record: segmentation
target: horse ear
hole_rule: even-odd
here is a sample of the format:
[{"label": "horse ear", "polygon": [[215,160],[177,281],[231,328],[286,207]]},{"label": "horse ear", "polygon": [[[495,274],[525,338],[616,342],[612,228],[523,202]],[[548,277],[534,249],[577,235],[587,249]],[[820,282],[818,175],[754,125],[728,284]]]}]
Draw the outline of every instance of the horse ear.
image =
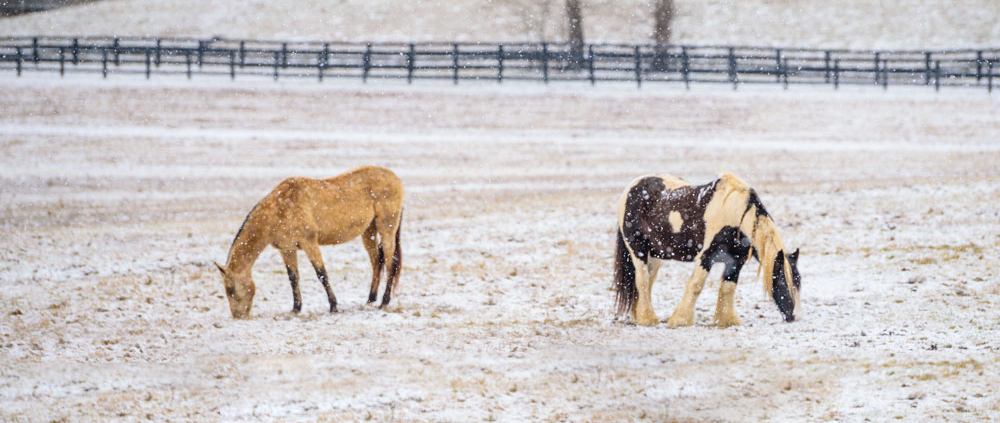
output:
[{"label": "horse ear", "polygon": [[799,255],[799,249],[797,248],[793,253],[789,255],[789,259],[796,262]]},{"label": "horse ear", "polygon": [[222,266],[217,263],[218,262],[213,262],[215,265],[223,275],[226,275],[226,269]]}]

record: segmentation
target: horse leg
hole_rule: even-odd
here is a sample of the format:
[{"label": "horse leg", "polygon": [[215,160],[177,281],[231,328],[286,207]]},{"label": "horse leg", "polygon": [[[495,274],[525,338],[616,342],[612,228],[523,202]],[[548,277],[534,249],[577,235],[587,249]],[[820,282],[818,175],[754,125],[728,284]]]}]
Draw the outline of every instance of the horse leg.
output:
[{"label": "horse leg", "polygon": [[656,280],[659,270],[662,264],[662,260],[656,258],[650,257],[647,265],[649,269],[650,279],[651,279],[650,288],[651,289],[652,282]]},{"label": "horse leg", "polygon": [[385,259],[385,266],[388,271],[386,287],[384,293],[382,301],[379,307],[384,307],[391,301],[391,293],[397,284],[398,280],[401,263],[401,248],[399,244],[400,227],[402,218],[401,211],[392,214],[387,213],[382,216],[376,217],[376,226],[381,242],[381,251],[382,255]]},{"label": "horse leg", "polygon": [[381,272],[384,265],[384,259],[377,237],[377,232],[374,219],[370,226],[364,232],[362,236],[362,241],[371,261],[372,269],[372,277],[370,293],[367,302],[369,305],[377,300],[377,293],[380,282]]},{"label": "horse leg", "polygon": [[293,304],[292,313],[300,313],[302,305],[300,291],[298,280],[297,253],[297,249],[281,249],[280,253],[286,267],[292,290],[293,296]]},{"label": "horse leg", "polygon": [[732,326],[741,325],[741,319],[735,314],[734,301],[734,295],[740,270],[742,266],[742,262],[738,261],[732,264],[727,264],[720,287],[715,314],[713,321],[721,328]]},{"label": "horse leg", "polygon": [[317,275],[327,294],[330,306],[330,312],[332,313],[337,312],[337,300],[330,286],[320,250],[317,242],[311,241],[300,246],[305,252],[315,270]]},{"label": "horse leg", "polygon": [[651,305],[651,287],[656,273],[659,267],[658,262],[654,267],[652,264],[654,259],[650,258],[650,266],[633,257],[633,264],[635,268],[635,277],[638,296],[635,307],[633,311],[633,320],[637,325],[646,326],[656,325],[659,321]]},{"label": "horse leg", "polygon": [[715,315],[713,319],[717,326],[721,328],[740,325],[742,324],[741,319],[735,314],[734,307],[734,295],[737,283],[729,281],[723,281],[720,286],[719,293]]},{"label": "horse leg", "polygon": [[[689,326],[693,324],[694,309],[695,303],[703,288],[708,272],[699,263],[695,268],[694,272],[687,282],[684,296],[672,315],[668,320],[668,325],[672,327]],[[700,257],[694,261],[697,263],[701,262]]]}]

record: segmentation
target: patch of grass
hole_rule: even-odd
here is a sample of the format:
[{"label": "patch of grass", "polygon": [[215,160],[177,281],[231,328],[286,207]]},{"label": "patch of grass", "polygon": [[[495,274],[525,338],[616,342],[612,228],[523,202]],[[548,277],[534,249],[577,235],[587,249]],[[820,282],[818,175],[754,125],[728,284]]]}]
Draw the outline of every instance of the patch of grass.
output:
[{"label": "patch of grass", "polygon": [[869,253],[874,251],[887,252],[906,252],[933,251],[945,254],[951,259],[957,258],[962,254],[972,255],[977,257],[983,254],[984,251],[982,247],[971,243],[957,245],[887,245],[877,249],[869,247],[865,247],[857,249],[858,252]]}]

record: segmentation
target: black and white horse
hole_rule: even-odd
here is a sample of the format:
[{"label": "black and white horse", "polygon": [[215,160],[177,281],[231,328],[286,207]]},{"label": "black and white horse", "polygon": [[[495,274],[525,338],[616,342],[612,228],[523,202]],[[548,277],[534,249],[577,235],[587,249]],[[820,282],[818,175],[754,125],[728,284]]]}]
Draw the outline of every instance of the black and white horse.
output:
[{"label": "black and white horse", "polygon": [[671,327],[687,326],[693,323],[695,301],[701,292],[710,269],[715,263],[724,263],[725,267],[713,322],[722,328],[742,323],[734,311],[733,298],[740,270],[751,254],[761,263],[758,273],[763,272],[763,287],[773,298],[786,322],[795,321],[799,306],[800,277],[797,268],[798,250],[790,254],[786,253],[776,226],[754,190],[734,175],[724,171],[718,179],[708,184],[696,186],[670,175],[651,175],[638,178],[629,185],[618,202],[618,229],[615,259],[615,280],[617,312],[619,316],[628,312],[634,323],[641,325],[656,325],[658,319],[651,306],[651,289],[662,260],[695,261],[695,270],[687,283],[684,297],[667,322]]}]

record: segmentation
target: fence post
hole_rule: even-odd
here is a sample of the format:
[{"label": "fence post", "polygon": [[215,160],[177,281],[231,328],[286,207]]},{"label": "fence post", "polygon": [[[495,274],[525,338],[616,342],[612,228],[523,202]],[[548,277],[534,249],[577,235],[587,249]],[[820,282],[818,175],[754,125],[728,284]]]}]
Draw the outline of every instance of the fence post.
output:
[{"label": "fence post", "polygon": [[119,40],[116,36],[113,40],[114,56],[114,63],[116,67],[121,65],[120,64],[120,45]]},{"label": "fence post", "polygon": [[245,65],[245,53],[246,55],[245,47],[245,41],[240,41],[239,48],[239,56],[240,66],[242,69]]},{"label": "fence post", "polygon": [[371,65],[371,53],[372,47],[371,43],[368,43],[365,51],[363,55],[363,71],[362,78],[364,83],[366,84]]},{"label": "fence post", "polygon": [[324,51],[317,54],[321,55],[317,58],[318,76],[318,81],[322,83],[324,75],[324,70],[326,66],[327,62],[327,58],[329,53],[329,47],[328,43],[324,43]]},{"label": "fence post", "polygon": [[503,78],[504,64],[504,52],[503,45],[499,43],[498,48],[497,56],[498,66],[498,72],[497,79],[498,83],[502,83]]},{"label": "fence post", "polygon": [[236,57],[236,52],[232,50],[230,50],[229,55],[230,72],[231,80],[235,80]]},{"label": "fence post", "polygon": [[407,58],[407,69],[408,73],[407,76],[407,80],[408,84],[412,82],[414,72],[415,58],[415,46],[412,42],[409,46]]},{"label": "fence post", "polygon": [[457,85],[459,78],[459,66],[458,68],[459,61],[458,56],[459,52],[459,48],[457,43],[453,43],[452,57],[453,79],[453,83]]},{"label": "fence post", "polygon": [[76,65],[78,64],[78,57],[79,49],[78,38],[73,38],[72,50],[73,58],[73,64]]},{"label": "fence post", "polygon": [[148,48],[146,49],[145,50],[145,75],[147,80],[150,79],[151,67],[151,52]]},{"label": "fence post", "polygon": [[33,61],[37,66],[37,64],[40,60],[39,53],[39,48],[38,37],[33,37],[32,44]]},{"label": "fence post", "polygon": [[940,61],[936,61],[935,64],[935,71],[934,69],[935,77],[935,90],[939,92],[940,86]]},{"label": "fence post", "polygon": [[728,69],[730,80],[733,84],[733,89],[736,90],[738,85],[737,83],[736,60],[733,47],[728,48]]},{"label": "fence post", "polygon": [[[781,55],[781,48],[775,49],[776,55],[776,67],[778,68],[778,72],[776,75],[776,83],[781,81],[782,75],[783,64]],[[788,66],[786,62],[784,65]],[[787,69],[784,70],[787,71]],[[787,89],[787,84],[786,87]]]},{"label": "fence post", "polygon": [[890,72],[888,65],[888,59],[883,60],[882,73],[882,81],[883,89],[886,90],[888,89]]},{"label": "fence post", "polygon": [[324,43],[324,47],[322,55],[322,59],[323,67],[325,68],[328,66],[329,62],[329,58],[330,52],[329,47],[329,43]]},{"label": "fence post", "polygon": [[158,68],[159,67],[161,63],[161,39],[157,38],[156,40],[156,44],[155,63]]},{"label": "fence post", "polygon": [[880,62],[880,52],[874,52],[873,70],[874,76],[874,85],[878,85],[879,83],[880,70],[879,66]]},{"label": "fence post", "polygon": [[642,74],[641,61],[640,48],[637,44],[634,48],[635,75],[636,80],[638,88],[641,88],[642,82]]},{"label": "fence post", "polygon": [[17,76],[21,76],[22,70],[22,51],[21,47],[17,47],[16,50],[16,68]]},{"label": "fence post", "polygon": [[992,94],[993,82],[993,62],[994,61],[991,60],[987,61],[987,74],[988,72],[987,78],[988,92]]},{"label": "fence post", "polygon": [[201,69],[203,61],[203,56],[205,48],[205,42],[200,40],[198,41],[197,62],[199,69]]},{"label": "fence post", "polygon": [[977,83],[980,82],[982,74],[981,75],[982,69],[982,51],[977,51],[976,66],[976,79]]},{"label": "fence post", "polygon": [[274,63],[273,64],[273,77],[274,81],[277,81],[279,77],[279,67],[281,63],[281,53],[276,50],[273,54]]},{"label": "fence post", "polygon": [[187,79],[191,80],[192,76],[192,66],[191,51],[189,50],[185,50],[186,72]]},{"label": "fence post", "polygon": [[682,46],[682,68],[683,78],[685,85],[686,90],[690,90],[690,80],[689,76],[690,70],[690,61],[686,46]]},{"label": "fence post", "polygon": [[283,42],[285,43],[282,43],[281,56],[281,67],[286,68],[287,68],[288,57],[287,42]]},{"label": "fence post", "polygon": [[931,53],[926,51],[925,56],[925,85],[929,85],[931,80]]},{"label": "fence post", "polygon": [[834,87],[835,89],[839,89],[839,80],[840,66],[839,68],[840,59],[836,59],[834,63],[834,81],[833,79]]},{"label": "fence post", "polygon": [[108,52],[107,48],[103,48],[102,51],[102,75],[105,80],[107,78],[108,70],[108,64],[107,66],[108,58]]},{"label": "fence post", "polygon": [[588,61],[589,79],[592,86],[595,85],[596,81],[595,79],[594,54],[593,44],[588,45]]},{"label": "fence post", "polygon": [[65,64],[65,48],[60,46],[59,51],[59,58],[60,72],[60,76],[64,76]]},{"label": "fence post", "polygon": [[824,70],[825,70],[824,74],[825,82],[830,84],[830,69],[831,51],[827,50],[824,56]]},{"label": "fence post", "polygon": [[549,80],[548,63],[548,44],[544,42],[542,44],[542,49],[543,71],[543,79],[545,84],[548,84]]},{"label": "fence post", "polygon": [[782,69],[783,83],[783,89],[787,90],[788,88],[789,82],[788,78],[789,74],[788,60],[784,58],[783,63]]}]

